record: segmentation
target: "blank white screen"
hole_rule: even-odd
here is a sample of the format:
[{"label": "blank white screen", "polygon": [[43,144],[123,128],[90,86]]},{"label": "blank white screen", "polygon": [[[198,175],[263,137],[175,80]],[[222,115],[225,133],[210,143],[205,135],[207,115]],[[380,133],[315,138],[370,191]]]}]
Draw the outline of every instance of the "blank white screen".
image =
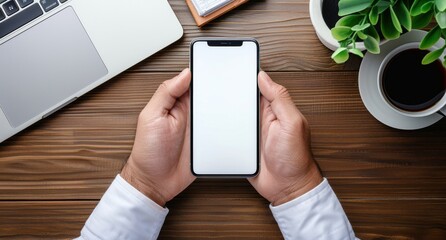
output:
[{"label": "blank white screen", "polygon": [[220,174],[227,175],[231,174],[244,175],[254,174],[257,169],[257,70],[257,45],[253,42],[245,41],[241,47],[209,47],[206,41],[194,43],[192,62],[193,78],[192,88],[193,106],[192,113],[193,119],[192,126],[193,142],[192,146],[193,169],[196,174]]}]

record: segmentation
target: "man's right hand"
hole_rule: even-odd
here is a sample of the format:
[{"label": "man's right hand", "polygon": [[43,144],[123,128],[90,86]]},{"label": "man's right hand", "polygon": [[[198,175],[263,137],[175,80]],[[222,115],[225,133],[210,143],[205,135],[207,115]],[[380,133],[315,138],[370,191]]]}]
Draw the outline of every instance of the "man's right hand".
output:
[{"label": "man's right hand", "polygon": [[295,106],[286,88],[274,82],[264,71],[259,73],[259,87],[262,94],[261,101],[261,163],[260,172],[258,176],[249,179],[250,182],[258,192],[275,206],[285,203],[300,196],[314,188],[322,182],[322,176],[317,166],[312,157],[310,146],[310,131],[306,119]]}]

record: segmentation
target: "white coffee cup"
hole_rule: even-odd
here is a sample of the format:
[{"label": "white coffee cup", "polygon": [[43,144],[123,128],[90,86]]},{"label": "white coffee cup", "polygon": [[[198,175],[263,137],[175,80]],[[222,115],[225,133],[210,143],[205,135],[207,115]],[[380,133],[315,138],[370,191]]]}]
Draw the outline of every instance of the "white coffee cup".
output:
[{"label": "white coffee cup", "polygon": [[[377,82],[380,96],[389,107],[395,111],[403,115],[411,117],[425,117],[434,114],[439,113],[446,117],[446,91],[441,99],[431,106],[429,108],[418,111],[408,111],[397,107],[392,104],[385,95],[382,82],[384,70],[385,70],[387,65],[392,58],[399,53],[409,49],[419,49],[419,42],[412,42],[400,46],[391,51],[383,60],[380,65],[378,72],[377,78]],[[444,53],[439,59],[444,59],[445,54]],[[435,47],[429,50],[432,51],[437,49]]]}]

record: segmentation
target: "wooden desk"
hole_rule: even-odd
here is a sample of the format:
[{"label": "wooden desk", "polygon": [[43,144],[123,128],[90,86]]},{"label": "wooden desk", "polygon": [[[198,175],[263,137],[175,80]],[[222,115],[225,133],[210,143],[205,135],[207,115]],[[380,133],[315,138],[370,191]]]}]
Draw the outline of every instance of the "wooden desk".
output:
[{"label": "wooden desk", "polygon": [[[252,1],[200,30],[196,26],[183,0],[170,1],[184,28],[185,34],[181,40],[93,91],[57,113],[8,140],[0,144],[0,237],[7,239],[20,238],[56,239],[77,237],[85,221],[112,180],[125,163],[132,146],[138,113],[149,100],[159,84],[188,66],[188,46],[191,39],[200,36],[253,36],[261,42],[261,65],[275,80],[288,88],[296,104],[309,120],[312,130],[312,144],[315,158],[339,197],[358,237],[365,239],[446,239],[446,120],[420,131],[398,131],[382,125],[368,113],[360,99],[357,81],[359,59],[354,60],[345,65],[335,65],[330,58],[330,52],[318,41],[309,19],[308,0],[274,0]],[[190,239],[210,238],[219,239],[281,239],[281,234],[268,208],[268,202],[261,198],[246,180],[215,180],[199,179],[168,205],[170,212],[159,238]]]}]

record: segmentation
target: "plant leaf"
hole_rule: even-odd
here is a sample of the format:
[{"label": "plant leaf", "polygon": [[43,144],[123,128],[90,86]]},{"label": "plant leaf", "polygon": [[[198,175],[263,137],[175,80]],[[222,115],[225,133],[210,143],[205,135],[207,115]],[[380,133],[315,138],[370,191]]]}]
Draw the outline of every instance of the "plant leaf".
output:
[{"label": "plant leaf", "polygon": [[335,62],[339,64],[341,63],[345,63],[349,58],[349,53],[347,48],[343,47],[342,48],[338,48],[332,55],[331,57]]},{"label": "plant leaf", "polygon": [[378,7],[376,6],[374,6],[371,10],[369,14],[369,20],[372,25],[376,25],[378,22],[379,18]]},{"label": "plant leaf", "polygon": [[402,30],[401,25],[397,16],[392,6],[390,6],[390,13],[392,21],[393,24],[396,30],[400,33],[402,33]]},{"label": "plant leaf", "polygon": [[366,39],[367,37],[368,36],[361,31],[360,31],[358,32],[357,33],[358,37],[362,40]]},{"label": "plant leaf", "polygon": [[444,0],[436,0],[435,2],[437,9],[441,12],[445,11],[446,9],[446,1]]},{"label": "plant leaf", "polygon": [[364,57],[364,55],[359,49],[353,48],[354,49],[349,49],[349,52],[362,58]]},{"label": "plant leaf", "polygon": [[422,4],[421,11],[422,13],[426,13],[430,11],[434,5],[434,2],[429,2],[425,3],[423,6]]},{"label": "plant leaf", "polygon": [[423,65],[427,65],[434,62],[435,61],[442,55],[445,49],[444,47],[439,49],[438,49],[429,53],[423,58],[422,63]]},{"label": "plant leaf", "polygon": [[[438,12],[435,16],[437,23],[441,29],[446,29],[446,12]],[[446,3],[446,0],[444,0],[445,1]]]},{"label": "plant leaf", "polygon": [[391,5],[391,1],[389,0],[378,0],[376,4],[376,6],[380,7],[384,7],[388,6],[387,7]]},{"label": "plant leaf", "polygon": [[388,10],[382,14],[381,17],[381,23],[380,28],[381,26],[381,31],[385,39],[391,40],[396,39],[400,37],[400,34],[397,29],[396,30],[393,23],[392,25],[392,20],[390,14],[390,10]]},{"label": "plant leaf", "polygon": [[359,24],[352,27],[351,30],[356,32],[358,31],[362,31],[368,28],[369,26],[370,28],[370,23],[366,23],[366,24],[359,25]]},{"label": "plant leaf", "polygon": [[420,49],[425,50],[430,48],[437,43],[441,36],[441,30],[439,26],[437,26],[430,31],[428,33],[422,40],[419,47]]},{"label": "plant leaf", "polygon": [[364,34],[369,35],[373,37],[379,42],[382,40],[380,40],[381,38],[375,27],[371,26],[373,27],[370,27],[363,31]]},{"label": "plant leaf", "polygon": [[332,36],[338,41],[342,41],[348,38],[352,33],[352,31],[350,27],[340,26],[339,27],[335,27],[332,29],[331,30]]},{"label": "plant leaf", "polygon": [[412,20],[412,28],[419,29],[425,28],[431,21],[433,16],[433,12],[428,12],[428,13],[415,16]]},{"label": "plant leaf", "polygon": [[380,14],[386,10],[388,9],[391,4],[391,2],[386,0],[381,0],[380,2],[379,0],[375,6],[378,8],[378,14]]},{"label": "plant leaf", "polygon": [[362,20],[364,17],[363,15],[359,14],[353,14],[355,15],[351,15],[345,16],[343,17],[338,20],[335,26],[337,27],[339,26],[343,26],[352,27]]},{"label": "plant leaf", "polygon": [[338,5],[339,7],[339,16],[343,16],[362,11],[363,10],[371,6],[373,0],[340,0]]},{"label": "plant leaf", "polygon": [[404,2],[405,1],[399,1],[397,4],[395,9],[394,9],[397,16],[401,24],[407,31],[411,31],[412,27],[412,20],[410,16],[410,13]]},{"label": "plant leaf", "polygon": [[410,11],[411,16],[417,16],[421,14],[423,14],[422,9],[423,5],[433,0],[415,0],[415,2],[413,3],[411,8]]},{"label": "plant leaf", "polygon": [[378,54],[380,53],[379,42],[374,38],[372,36],[369,36],[364,40],[364,44],[366,48],[369,52],[374,54]]}]

